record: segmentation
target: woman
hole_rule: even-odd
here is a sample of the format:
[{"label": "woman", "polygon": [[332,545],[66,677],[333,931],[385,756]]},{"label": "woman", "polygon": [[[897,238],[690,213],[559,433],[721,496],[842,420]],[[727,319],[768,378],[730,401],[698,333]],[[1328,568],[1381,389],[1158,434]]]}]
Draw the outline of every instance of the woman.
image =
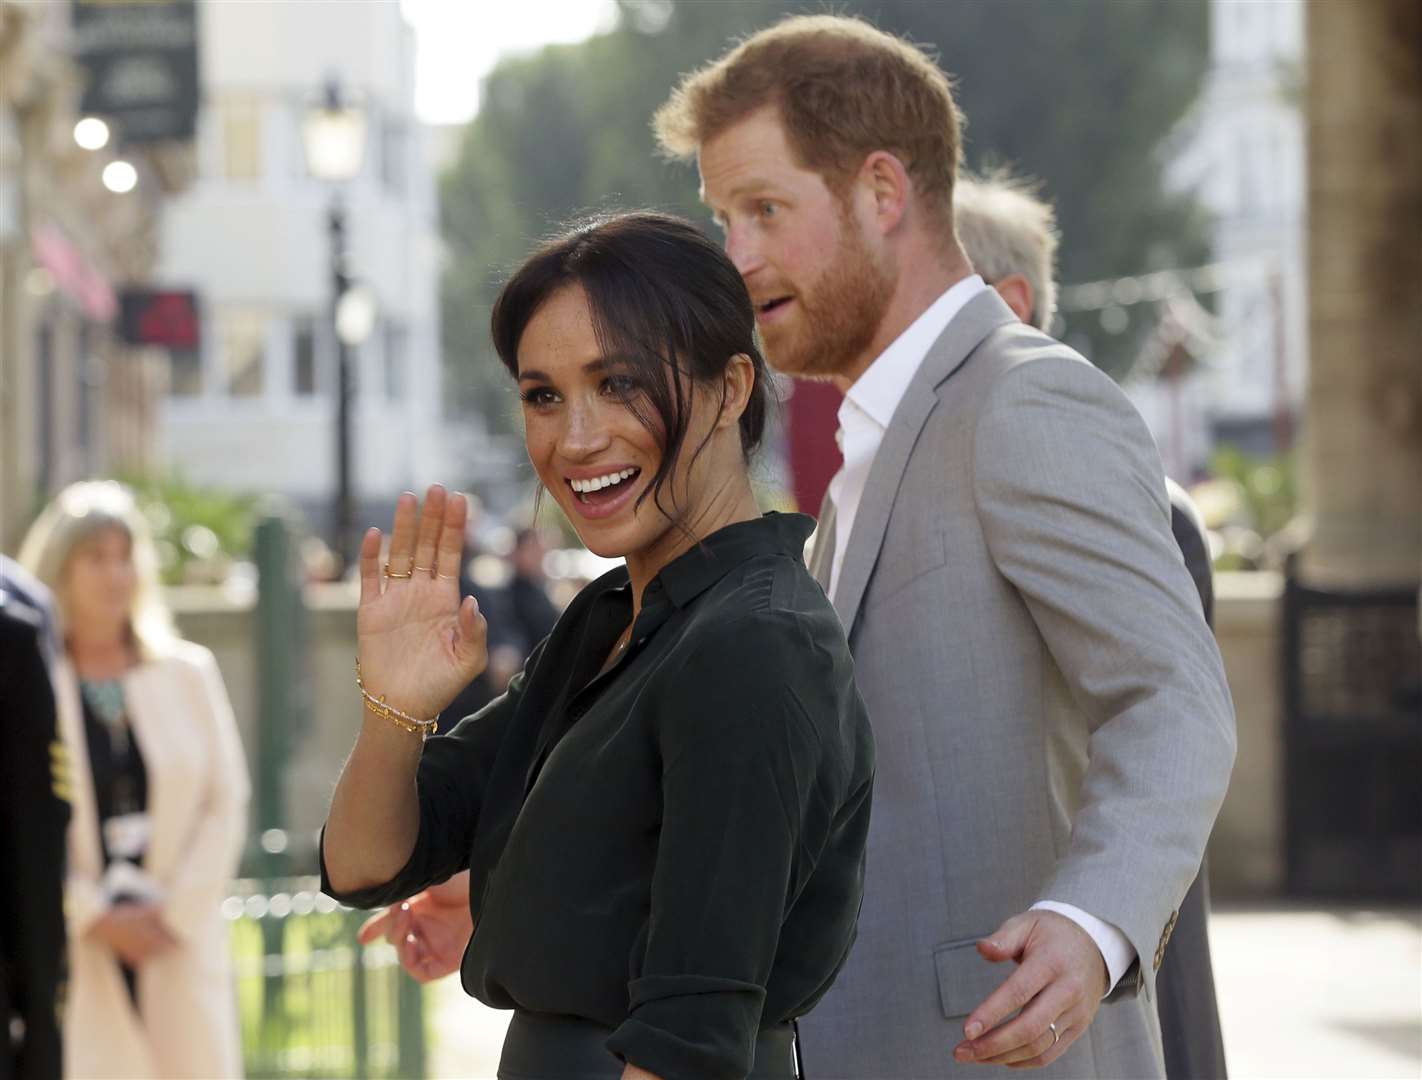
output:
[{"label": "woman", "polygon": [[55,595],[65,649],[55,671],[58,724],[70,751],[73,782],[66,890],[70,978],[63,1028],[65,1072],[79,1078],[231,1077],[241,1075],[240,1042],[221,902],[235,870],[245,829],[249,779],[230,704],[211,652],[177,638],[157,592],[157,558],[144,521],[126,490],[112,481],[71,484],[40,516],[24,541],[20,559]]},{"label": "woman", "polygon": [[797,515],[759,515],[746,468],[766,422],[767,380],[747,290],[729,259],[685,221],[641,212],[594,222],[544,246],[507,283],[493,311],[494,346],[521,389],[528,454],[541,481],[593,552],[626,562],[581,592],[501,697],[442,737],[423,741],[424,727],[484,663],[484,626],[473,602],[456,597],[464,500],[431,487],[418,521],[412,494],[398,501],[382,589],[378,529],[362,541],[358,671],[368,703],[356,745],[336,790],[322,843],[327,891],[359,907],[394,902],[467,868],[475,930],[463,958],[464,988],[491,1006],[513,1010],[500,1069],[503,1078],[793,1077],[791,1022],[822,997],[849,951],[860,898],[872,772],[872,741],[840,623],[799,558],[812,521]]}]

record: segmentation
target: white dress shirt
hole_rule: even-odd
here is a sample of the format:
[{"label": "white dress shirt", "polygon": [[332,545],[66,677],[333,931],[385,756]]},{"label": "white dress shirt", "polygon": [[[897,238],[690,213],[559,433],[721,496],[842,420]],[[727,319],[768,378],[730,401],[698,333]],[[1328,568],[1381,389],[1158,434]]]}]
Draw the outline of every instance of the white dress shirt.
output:
[{"label": "white dress shirt", "polygon": [[897,337],[871,364],[847,392],[838,411],[839,427],[837,437],[844,463],[828,485],[836,513],[835,524],[836,543],[831,565],[830,596],[837,590],[843,558],[871,466],[892,417],[933,343],[939,338],[954,316],[977,294],[987,288],[980,276],[974,274],[954,284]]},{"label": "white dress shirt", "polygon": [[[893,416],[934,342],[969,301],[988,287],[979,275],[972,275],[953,284],[871,363],[865,372],[849,389],[838,410],[839,427],[837,438],[844,463],[828,485],[835,512],[835,549],[832,556],[829,594],[832,598],[838,588],[843,559],[871,467]],[[1074,906],[1046,899],[1033,905],[1033,909],[1052,910],[1076,922],[1098,945],[1108,970],[1108,994],[1126,971],[1136,952],[1120,929]]]}]

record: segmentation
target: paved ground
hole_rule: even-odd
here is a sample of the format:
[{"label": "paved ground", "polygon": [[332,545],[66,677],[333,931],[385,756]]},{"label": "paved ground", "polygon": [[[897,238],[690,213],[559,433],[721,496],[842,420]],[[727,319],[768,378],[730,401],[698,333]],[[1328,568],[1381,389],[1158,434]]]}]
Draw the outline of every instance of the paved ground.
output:
[{"label": "paved ground", "polygon": [[1258,1077],[1325,1078],[1422,1078],[1422,914],[1339,909],[1330,911],[1241,909],[1217,912],[1211,923],[1212,947],[1228,1063],[1233,1076],[1242,1080]]},{"label": "paved ground", "polygon": [[426,996],[426,1002],[434,1006],[427,1027],[433,1040],[429,1075],[433,1078],[464,1078],[490,1080],[496,1076],[500,1050],[509,1014],[489,1009],[463,993],[457,976],[451,976],[436,984]]},{"label": "paved ground", "polygon": [[[1262,1078],[1396,1078],[1422,1080],[1422,913],[1349,909],[1317,910],[1273,907],[1217,909],[1211,923],[1212,944],[1229,1066],[1235,1080]],[[464,995],[453,977],[432,989],[433,1077],[483,1080],[494,1076],[507,1015],[486,1009]],[[1020,1075],[985,1071],[983,1077]]]}]

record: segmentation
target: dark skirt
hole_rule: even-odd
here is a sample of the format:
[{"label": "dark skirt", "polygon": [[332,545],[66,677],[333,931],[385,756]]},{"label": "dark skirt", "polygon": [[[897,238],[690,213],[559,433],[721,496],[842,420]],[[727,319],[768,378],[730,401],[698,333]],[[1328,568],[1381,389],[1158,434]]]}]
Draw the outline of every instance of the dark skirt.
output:
[{"label": "dark skirt", "polygon": [[[612,1033],[612,1029],[586,1019],[564,1016],[553,1016],[516,1011],[508,1027],[498,1073],[499,1080],[619,1080],[625,1065],[607,1050],[604,1044]],[[747,1080],[795,1080],[793,1032],[789,1023],[761,1030],[757,1039],[755,1061]]]}]

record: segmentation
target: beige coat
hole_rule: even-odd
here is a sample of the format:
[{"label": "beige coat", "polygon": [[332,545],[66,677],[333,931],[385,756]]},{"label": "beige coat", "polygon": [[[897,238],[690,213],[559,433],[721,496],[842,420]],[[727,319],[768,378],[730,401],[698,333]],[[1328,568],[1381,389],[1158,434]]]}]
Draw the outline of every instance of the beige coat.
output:
[{"label": "beige coat", "polygon": [[78,686],[72,666],[63,660],[57,671],[57,701],[61,730],[71,749],[75,782],[69,838],[66,904],[69,932],[70,986],[64,1020],[65,1075],[78,1078],[240,1077],[243,1069],[226,922],[219,909],[236,869],[247,825],[248,773],[233,714],[215,659],[207,649],[177,641],[158,658],[134,668],[123,682],[129,718],[147,770],[151,833],[143,870],[163,888],[164,921],[180,943],[140,968],[138,981],[141,1016],[134,1010],[113,952],[86,934],[108,906],[99,884],[104,868]]}]

